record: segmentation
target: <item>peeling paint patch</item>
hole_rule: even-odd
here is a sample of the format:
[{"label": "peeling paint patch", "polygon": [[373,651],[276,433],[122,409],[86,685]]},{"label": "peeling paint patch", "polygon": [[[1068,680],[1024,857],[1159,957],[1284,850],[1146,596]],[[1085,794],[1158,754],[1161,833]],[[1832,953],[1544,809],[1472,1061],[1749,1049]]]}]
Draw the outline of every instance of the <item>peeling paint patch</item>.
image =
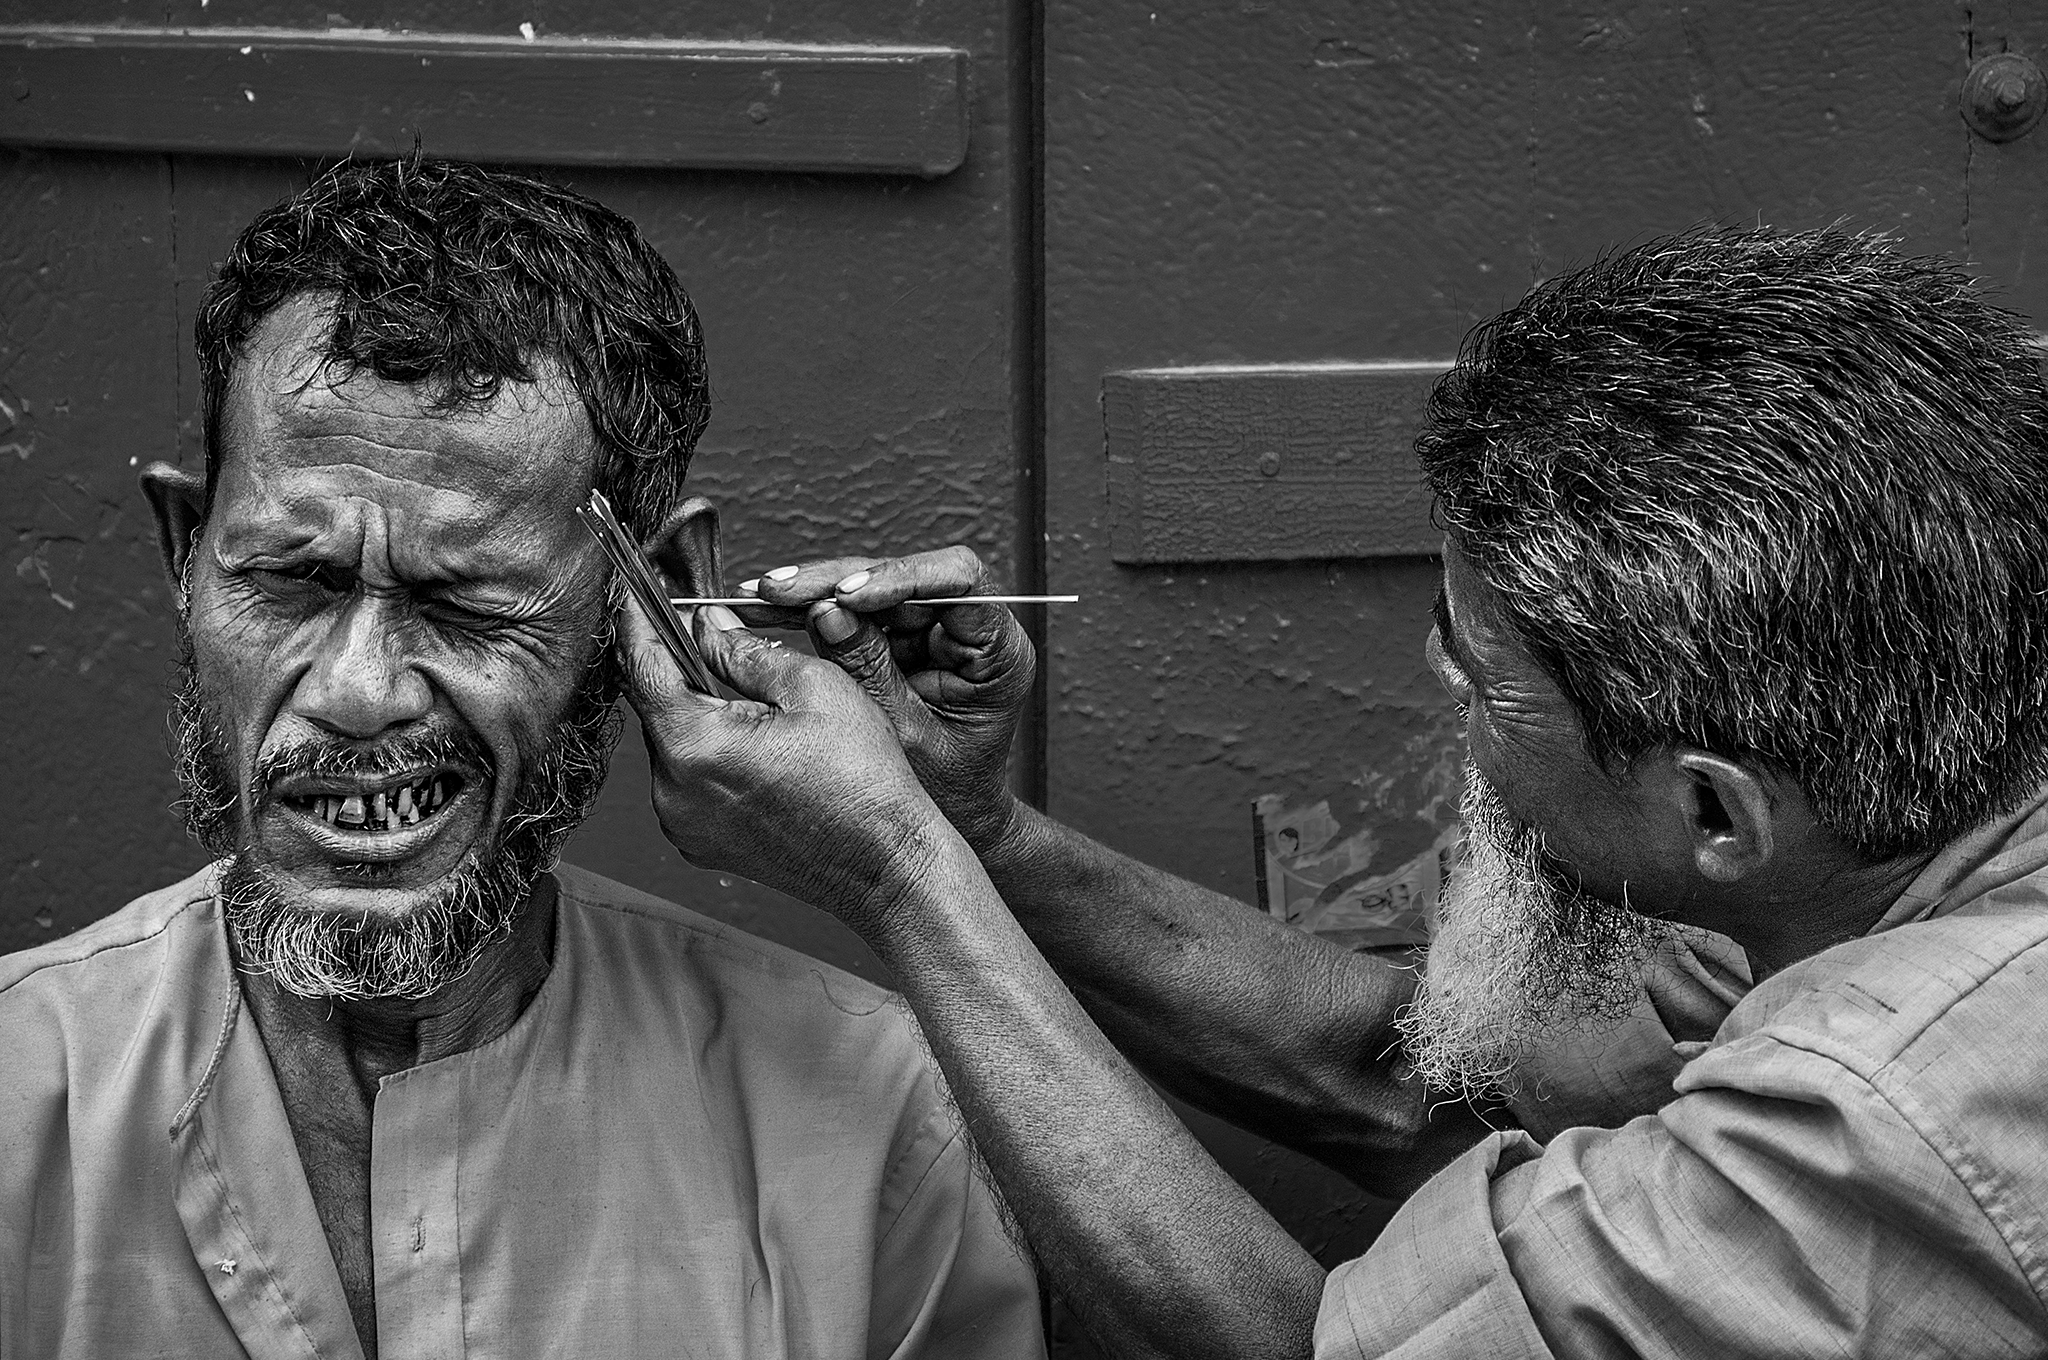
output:
[{"label": "peeling paint patch", "polygon": [[[67,611],[76,610],[76,602],[59,591],[52,574],[50,558],[50,550],[53,544],[68,545],[75,549],[82,549],[82,540],[63,536],[39,539],[32,550],[17,563],[16,578],[32,584],[38,581],[52,600]],[[71,575],[75,579],[75,568]]]}]

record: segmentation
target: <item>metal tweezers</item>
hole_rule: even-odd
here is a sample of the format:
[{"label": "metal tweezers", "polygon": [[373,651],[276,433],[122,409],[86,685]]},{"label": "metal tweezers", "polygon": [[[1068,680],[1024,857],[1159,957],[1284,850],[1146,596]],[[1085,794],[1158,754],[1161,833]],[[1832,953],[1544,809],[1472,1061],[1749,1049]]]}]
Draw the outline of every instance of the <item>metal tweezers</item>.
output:
[{"label": "metal tweezers", "polygon": [[606,497],[594,488],[585,504],[576,508],[579,518],[603,550],[624,583],[651,622],[691,687],[706,695],[717,696],[717,687],[697,645],[668,602],[668,592],[618,521]]}]

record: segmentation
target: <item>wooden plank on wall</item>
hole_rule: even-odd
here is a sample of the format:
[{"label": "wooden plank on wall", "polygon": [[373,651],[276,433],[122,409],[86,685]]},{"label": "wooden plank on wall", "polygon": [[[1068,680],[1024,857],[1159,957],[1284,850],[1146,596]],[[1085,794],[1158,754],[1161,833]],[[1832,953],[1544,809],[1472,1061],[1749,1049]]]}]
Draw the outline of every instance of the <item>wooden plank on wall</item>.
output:
[{"label": "wooden plank on wall", "polygon": [[336,157],[401,153],[418,139],[429,154],[498,162],[944,175],[963,163],[969,137],[964,53],[949,48],[719,44],[389,34],[370,31],[202,30],[185,32],[83,27],[0,27],[0,143],[56,148]]},{"label": "wooden plank on wall", "polygon": [[1430,521],[1430,495],[1412,451],[1431,385],[1450,365],[1435,362],[1140,370],[1106,375],[1103,388],[1113,560],[1126,564],[1299,560],[1428,554],[1438,552],[1441,536]]}]

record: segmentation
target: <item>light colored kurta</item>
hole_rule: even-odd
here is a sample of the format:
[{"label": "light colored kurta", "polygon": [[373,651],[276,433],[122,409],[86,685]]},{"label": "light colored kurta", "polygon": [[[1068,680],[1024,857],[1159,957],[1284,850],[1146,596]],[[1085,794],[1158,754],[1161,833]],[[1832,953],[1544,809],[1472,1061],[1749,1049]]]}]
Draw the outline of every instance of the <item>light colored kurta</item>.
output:
[{"label": "light colored kurta", "polygon": [[[903,1010],[884,992],[834,969],[584,872],[563,869],[553,971],[520,1019],[493,1043],[385,1078],[374,1103],[371,1200],[379,1347],[394,1360],[638,1357],[1023,1360],[1044,1354],[1033,1275],[1006,1235]],[[200,874],[61,941],[0,959],[0,1357],[358,1358],[361,1353],[259,1033],[241,1004],[208,874]]]},{"label": "light colored kurta", "polygon": [[2048,810],[2039,801],[1952,846],[1928,867],[1871,936],[1833,948],[1769,978],[1736,1005],[1713,1039],[1680,1070],[1670,1103],[1615,1130],[1571,1129],[1540,1145],[1525,1132],[1496,1135],[1451,1165],[1407,1203],[1366,1256],[1331,1273],[1316,1331],[1317,1356],[1795,1357],[2048,1355]]}]

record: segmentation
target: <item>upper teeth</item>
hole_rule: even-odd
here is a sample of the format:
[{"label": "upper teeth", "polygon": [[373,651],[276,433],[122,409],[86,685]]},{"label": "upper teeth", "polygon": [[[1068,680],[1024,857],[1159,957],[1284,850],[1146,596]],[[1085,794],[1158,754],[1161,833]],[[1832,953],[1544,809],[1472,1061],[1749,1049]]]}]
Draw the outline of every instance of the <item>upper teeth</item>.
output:
[{"label": "upper teeth", "polygon": [[326,823],[353,828],[370,827],[389,831],[416,823],[449,799],[449,781],[445,775],[432,775],[394,790],[386,789],[367,794],[317,795],[311,798],[312,811]]}]

